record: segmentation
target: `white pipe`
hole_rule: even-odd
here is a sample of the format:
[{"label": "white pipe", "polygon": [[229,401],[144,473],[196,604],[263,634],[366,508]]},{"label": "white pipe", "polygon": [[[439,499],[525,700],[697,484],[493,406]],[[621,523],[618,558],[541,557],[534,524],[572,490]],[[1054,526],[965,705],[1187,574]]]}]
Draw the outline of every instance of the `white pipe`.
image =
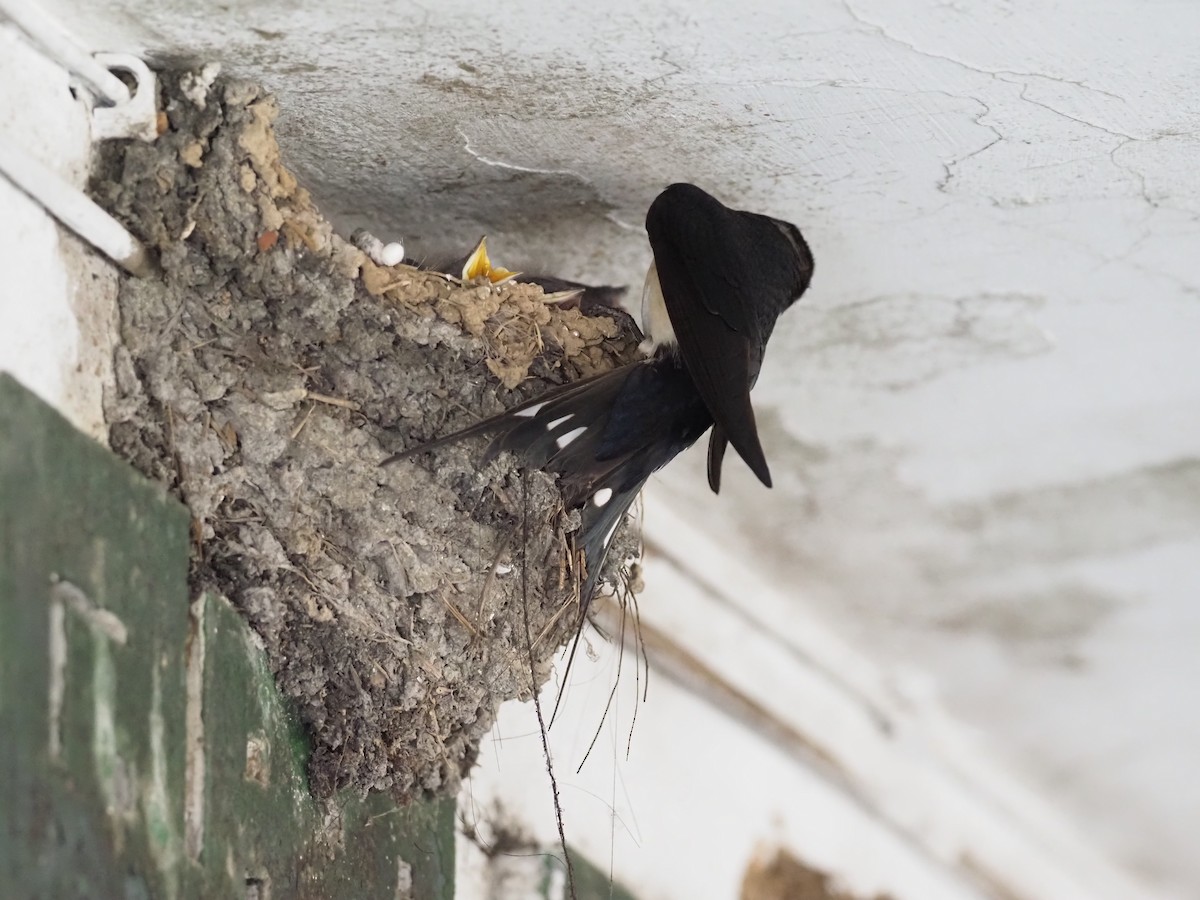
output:
[{"label": "white pipe", "polygon": [[28,0],[0,0],[0,13],[11,21],[65,68],[87,83],[96,94],[107,102],[117,106],[126,103],[131,99],[130,90],[123,82],[93,58],[89,52],[35,3]]},{"label": "white pipe", "polygon": [[0,134],[0,173],[43,206],[59,221],[104,254],[134,275],[145,277],[155,274],[155,267],[145,247],[115,219],[76,188],[38,161],[13,145]]}]

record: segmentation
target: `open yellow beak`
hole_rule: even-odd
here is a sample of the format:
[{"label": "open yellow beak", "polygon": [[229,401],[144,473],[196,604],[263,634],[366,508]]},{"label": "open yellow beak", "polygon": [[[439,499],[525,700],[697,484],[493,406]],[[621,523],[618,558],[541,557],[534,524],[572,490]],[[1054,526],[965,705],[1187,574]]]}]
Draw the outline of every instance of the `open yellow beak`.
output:
[{"label": "open yellow beak", "polygon": [[511,271],[501,267],[493,266],[488,256],[486,246],[486,236],[480,238],[479,242],[464,264],[461,277],[464,282],[470,282],[482,277],[487,277],[491,283],[497,283],[514,278],[520,273]]}]

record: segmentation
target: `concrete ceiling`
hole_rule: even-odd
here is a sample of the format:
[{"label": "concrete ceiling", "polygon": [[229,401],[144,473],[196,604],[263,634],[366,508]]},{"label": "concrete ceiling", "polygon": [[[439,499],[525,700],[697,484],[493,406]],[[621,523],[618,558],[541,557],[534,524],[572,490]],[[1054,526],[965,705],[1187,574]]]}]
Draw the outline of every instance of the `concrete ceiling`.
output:
[{"label": "concrete ceiling", "polygon": [[1191,687],[1200,683],[1200,257],[1200,6],[1190,3],[874,0],[713,4],[646,2],[522,4],[334,2],[296,11],[291,3],[118,0],[44,0],[96,46],[206,62],[264,81],[281,96],[283,149],[335,223],[402,238],[415,256],[458,253],[485,231],[495,258],[512,268],[638,285],[649,256],[640,224],[649,200],[670,180],[694,180],[732,204],[796,221],[814,246],[818,274],[808,298],[781,321],[755,398],[778,487],[768,494],[735,462],[720,499],[707,494],[698,452],[672,465],[653,489],[884,663],[922,670],[945,701],[1117,858],[1163,888],[1193,895],[1200,881],[1192,834],[1200,821],[1200,718]]}]

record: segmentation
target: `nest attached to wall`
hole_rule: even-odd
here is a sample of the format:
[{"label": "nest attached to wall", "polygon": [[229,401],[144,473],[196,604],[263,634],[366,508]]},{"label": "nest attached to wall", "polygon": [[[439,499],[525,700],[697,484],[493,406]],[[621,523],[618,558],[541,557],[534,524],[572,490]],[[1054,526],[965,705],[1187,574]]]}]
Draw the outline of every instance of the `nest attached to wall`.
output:
[{"label": "nest attached to wall", "polygon": [[[220,82],[206,92],[168,72],[162,79],[160,136],[156,143],[119,142],[107,147],[94,175],[93,196],[158,253],[162,278],[123,280],[117,392],[106,402],[112,448],[188,503],[194,519],[193,589],[215,589],[231,597],[260,635],[282,690],[311,734],[310,784],[319,797],[343,788],[386,791],[401,801],[457,789],[502,701],[532,692],[524,617],[527,610],[538,684],[546,680],[556,650],[571,634],[578,612],[564,555],[575,517],[564,512],[553,477],[519,470],[508,454],[482,468],[480,441],[469,441],[383,469],[377,463],[390,453],[495,413],[549,386],[609,369],[634,357],[637,334],[617,318],[560,308],[531,283],[465,284],[412,266],[380,267],[335,233],[283,163],[272,131],[276,102],[252,83]],[[623,535],[610,558],[620,560],[636,553],[632,535]]]}]

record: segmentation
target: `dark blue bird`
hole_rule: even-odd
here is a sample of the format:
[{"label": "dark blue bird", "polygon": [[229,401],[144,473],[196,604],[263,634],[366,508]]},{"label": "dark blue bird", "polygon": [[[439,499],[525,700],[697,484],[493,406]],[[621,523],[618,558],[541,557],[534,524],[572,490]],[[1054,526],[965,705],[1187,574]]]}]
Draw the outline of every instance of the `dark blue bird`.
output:
[{"label": "dark blue bird", "polygon": [[723,455],[729,443],[766,486],[772,485],[749,397],[777,318],[806,291],[813,274],[813,257],[796,226],[767,216],[729,208],[695,185],[677,182],[662,192],[647,211],[646,226],[654,261],[646,277],[642,313],[647,358],[593,377],[558,387],[504,413],[390,457],[383,465],[477,434],[495,434],[482,460],[488,462],[504,449],[515,453],[525,465],[557,474],[564,503],[582,514],[575,545],[583,550],[586,570],[581,586],[582,616],[597,586],[615,530],[649,476],[712,428],[708,458],[708,482],[718,492]]}]

